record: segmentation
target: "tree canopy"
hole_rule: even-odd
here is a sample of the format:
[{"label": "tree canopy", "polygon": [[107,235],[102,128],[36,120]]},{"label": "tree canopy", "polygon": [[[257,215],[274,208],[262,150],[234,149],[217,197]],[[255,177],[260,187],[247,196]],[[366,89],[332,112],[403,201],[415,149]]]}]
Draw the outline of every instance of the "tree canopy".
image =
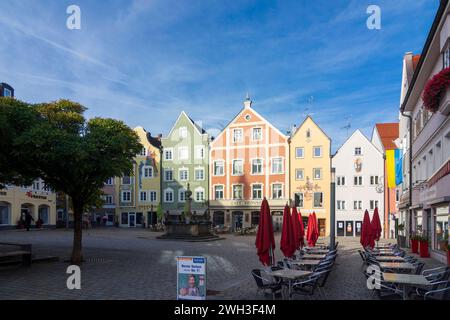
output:
[{"label": "tree canopy", "polygon": [[131,171],[134,157],[143,148],[136,133],[123,122],[117,120],[97,117],[88,120],[84,117],[85,107],[77,103],[67,100],[62,100],[34,105],[8,98],[0,98],[0,183],[27,184],[39,177],[45,181],[46,185],[54,190],[63,192],[71,197],[75,220],[74,249],[72,255],[72,262],[79,264],[81,260],[81,231],[82,215],[85,210],[97,202],[105,181],[109,178],[116,176],[121,176]]}]

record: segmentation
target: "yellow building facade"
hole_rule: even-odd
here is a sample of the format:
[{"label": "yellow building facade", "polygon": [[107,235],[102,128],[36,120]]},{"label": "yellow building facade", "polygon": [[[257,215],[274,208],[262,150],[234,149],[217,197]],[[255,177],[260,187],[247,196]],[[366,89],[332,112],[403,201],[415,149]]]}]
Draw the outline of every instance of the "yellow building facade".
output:
[{"label": "yellow building facade", "polygon": [[309,214],[315,212],[318,222],[320,236],[328,236],[330,232],[330,193],[331,171],[331,140],[309,115],[304,121],[292,134],[290,141],[290,195],[297,208],[302,214],[304,222],[306,222]]},{"label": "yellow building facade", "polygon": [[140,154],[136,155],[134,160],[132,173],[128,176],[114,178],[115,192],[115,208],[116,216],[115,221],[122,227],[142,227],[151,225],[156,223],[156,212],[161,200],[161,136],[153,137],[141,127],[133,129],[138,135],[143,148]]},{"label": "yellow building facade", "polygon": [[39,218],[41,219],[44,227],[48,227],[55,226],[56,222],[56,194],[46,187],[44,183],[41,179],[37,179],[31,186],[23,186],[7,185],[5,189],[0,189],[0,229],[9,229],[17,227],[20,219],[24,217],[26,212],[29,212],[33,218],[32,227],[34,227]]}]

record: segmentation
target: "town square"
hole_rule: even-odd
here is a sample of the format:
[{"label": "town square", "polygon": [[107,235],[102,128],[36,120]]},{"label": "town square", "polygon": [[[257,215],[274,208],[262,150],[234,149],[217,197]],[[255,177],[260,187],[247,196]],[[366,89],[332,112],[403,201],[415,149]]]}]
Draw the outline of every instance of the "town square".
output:
[{"label": "town square", "polygon": [[[361,1],[276,2],[242,0],[232,4],[219,1],[213,3],[134,0],[127,3],[111,1],[103,6],[86,0],[71,5],[42,0],[42,5],[29,1],[17,2],[0,11],[1,40],[0,63],[0,300],[232,300],[237,301],[360,300],[450,300],[450,243],[448,238],[450,209],[450,1],[381,1],[377,4]],[[207,316],[208,308],[191,309],[181,304],[175,314]],[[269,305],[260,312],[274,312]]]}]

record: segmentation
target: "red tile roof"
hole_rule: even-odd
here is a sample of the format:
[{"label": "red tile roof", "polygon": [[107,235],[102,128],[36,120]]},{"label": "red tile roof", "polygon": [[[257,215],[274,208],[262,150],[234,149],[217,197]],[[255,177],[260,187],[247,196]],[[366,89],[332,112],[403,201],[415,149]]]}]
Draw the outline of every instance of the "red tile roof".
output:
[{"label": "red tile roof", "polygon": [[421,55],[419,54],[415,55],[414,55],[412,59],[413,63],[413,71],[415,71],[418,63],[420,59]]},{"label": "red tile roof", "polygon": [[394,142],[394,140],[398,139],[399,135],[399,123],[379,123],[375,125],[385,150],[389,150],[396,149],[397,147]]}]

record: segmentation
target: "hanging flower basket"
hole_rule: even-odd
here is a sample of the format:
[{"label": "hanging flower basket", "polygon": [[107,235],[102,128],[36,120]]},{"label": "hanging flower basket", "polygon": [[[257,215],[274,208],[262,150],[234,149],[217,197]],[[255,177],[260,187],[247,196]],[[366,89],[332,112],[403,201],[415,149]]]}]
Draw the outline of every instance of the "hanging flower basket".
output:
[{"label": "hanging flower basket", "polygon": [[447,90],[450,86],[450,67],[445,69],[433,76],[427,83],[425,87],[422,99],[425,107],[427,110],[434,113],[434,112],[438,111],[441,103],[441,99],[447,96]]}]

